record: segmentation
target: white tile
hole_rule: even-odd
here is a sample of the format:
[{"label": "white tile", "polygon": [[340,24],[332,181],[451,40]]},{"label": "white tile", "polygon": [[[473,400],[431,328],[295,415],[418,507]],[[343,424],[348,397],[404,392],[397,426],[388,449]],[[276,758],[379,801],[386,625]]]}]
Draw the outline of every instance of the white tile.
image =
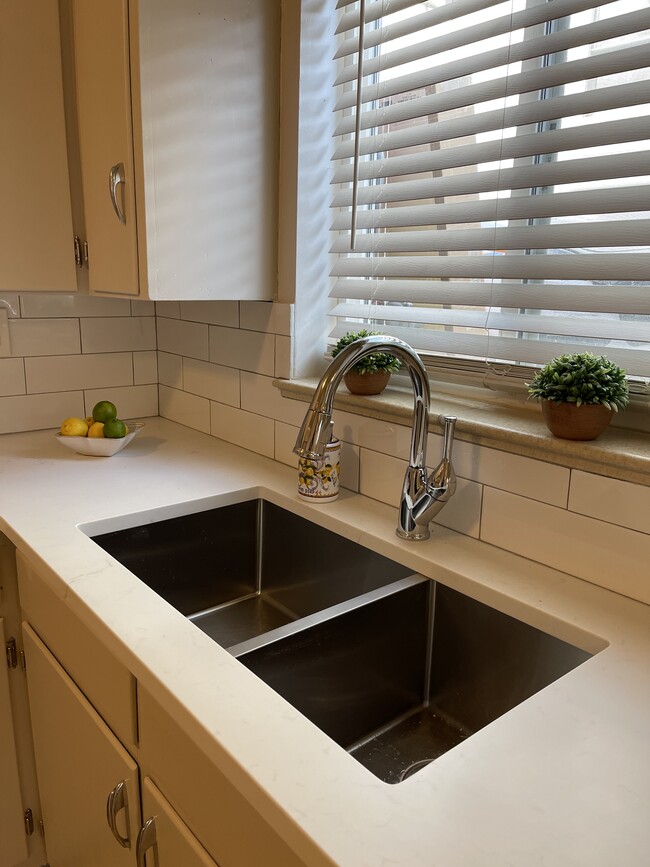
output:
[{"label": "white tile", "polygon": [[5,396],[23,394],[26,392],[24,367],[24,363],[22,358],[4,358],[0,360],[0,396]]},{"label": "white tile", "polygon": [[293,310],[293,305],[279,302],[243,301],[240,304],[240,326],[245,329],[290,336],[292,332]]},{"label": "white tile", "polygon": [[[456,473],[464,478],[564,508],[567,502],[569,483],[569,472],[567,468],[521,456],[457,440],[453,447],[453,462]],[[428,463],[436,465],[441,455],[442,436],[428,435]]]},{"label": "white tile", "polygon": [[[275,460],[279,461],[297,469],[298,459],[293,450],[299,430],[299,427],[275,421]],[[349,490],[359,491],[359,448],[346,442],[341,442],[340,476],[341,486]]]},{"label": "white tile", "polygon": [[155,301],[145,300],[130,300],[131,308],[131,316],[156,316]]},{"label": "white tile", "polygon": [[183,360],[180,356],[159,351],[157,352],[158,361],[158,382],[163,385],[182,390],[183,386],[183,381],[182,366]]},{"label": "white tile", "polygon": [[28,393],[35,393],[113,387],[133,384],[133,365],[131,353],[113,353],[70,356],[61,356],[46,358],[25,358],[26,381]]},{"label": "white tile", "polygon": [[274,376],[274,336],[247,330],[210,326],[210,361],[269,376]]},{"label": "white tile", "polygon": [[208,361],[208,325],[158,317],[157,320],[158,349],[175,354]]},{"label": "white tile", "polygon": [[180,315],[182,319],[198,322],[235,328],[239,327],[239,305],[237,301],[189,301],[180,303]]},{"label": "white tile", "polygon": [[262,455],[273,458],[274,454],[274,420],[219,403],[211,402],[211,432],[214,436]]},{"label": "white tile", "polygon": [[184,358],[182,361],[183,365],[183,387],[185,391],[205,397],[212,400],[238,407],[240,403],[240,372],[234,369],[193,359]]},{"label": "white tile", "polygon": [[66,355],[81,352],[79,325],[79,319],[25,319],[17,320],[9,319],[9,328],[12,356],[34,357],[39,356]]},{"label": "white tile", "polygon": [[15,318],[20,318],[21,314],[20,303],[20,296],[16,293],[2,293],[0,296],[0,308],[6,308],[8,317]]},{"label": "white tile", "polygon": [[130,317],[126,318],[80,319],[83,353],[118,352],[156,349],[156,326],[154,317]]},{"label": "white tile", "polygon": [[157,317],[162,317],[178,319],[180,318],[180,303],[177,301],[155,301],[155,311]]},{"label": "white tile", "polygon": [[106,298],[82,294],[54,294],[24,293],[21,297],[22,318],[104,317],[131,316],[131,307],[129,299],[118,299]]},{"label": "white tile", "polygon": [[162,385],[159,388],[159,413],[163,417],[205,433],[210,433],[210,400]]},{"label": "white tile", "polygon": [[136,386],[128,386],[117,388],[105,388],[98,390],[88,390],[84,392],[85,406],[86,415],[90,415],[94,406],[101,400],[109,400],[116,406],[118,417],[123,420],[144,417],[158,416],[158,388],[156,384]]},{"label": "white tile", "polygon": [[485,488],[481,534],[484,541],[591,582],[650,604],[650,536],[518,496],[491,488]]},{"label": "white tile", "polygon": [[241,408],[251,412],[281,421],[300,426],[304,418],[308,405],[301,401],[291,400],[283,397],[279,390],[273,384],[273,378],[252,373],[245,371],[241,371]]},{"label": "white tile", "polygon": [[291,379],[293,369],[292,358],[292,351],[293,343],[292,338],[284,336],[276,336],[275,341],[275,363],[274,374],[276,378]]},{"label": "white tile", "polygon": [[0,434],[54,428],[59,428],[64,419],[71,417],[84,417],[84,411],[83,394],[79,392],[61,392],[54,394],[46,394],[0,397]]},{"label": "white tile", "polygon": [[570,510],[595,518],[645,533],[650,534],[650,487],[603,477],[593,474],[573,470],[571,477],[569,504]]},{"label": "white tile", "polygon": [[158,383],[157,353],[154,349],[153,351],[141,351],[133,353],[134,385],[154,384]]},{"label": "white tile", "polygon": [[[341,439],[371,450],[407,460],[410,452],[411,428],[404,425],[399,425],[346,412],[337,409],[333,416],[335,434]],[[304,404],[306,410],[308,404]]]}]

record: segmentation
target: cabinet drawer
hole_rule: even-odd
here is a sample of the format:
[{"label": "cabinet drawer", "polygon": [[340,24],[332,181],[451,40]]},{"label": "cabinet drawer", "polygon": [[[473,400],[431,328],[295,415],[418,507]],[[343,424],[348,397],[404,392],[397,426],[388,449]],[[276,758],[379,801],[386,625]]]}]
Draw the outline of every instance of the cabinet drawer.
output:
[{"label": "cabinet drawer", "polygon": [[126,667],[117,661],[105,646],[67,605],[65,601],[55,594],[39,576],[19,550],[17,558],[20,603],[26,618],[72,679],[122,742],[129,746],[137,744],[136,703],[135,699],[136,687],[135,679]]},{"label": "cabinet drawer", "polygon": [[266,867],[304,867],[304,863],[192,741],[161,705],[140,686],[138,693],[138,704],[140,731],[140,764],[143,774],[151,777],[191,831],[221,867],[250,867],[257,864]]}]

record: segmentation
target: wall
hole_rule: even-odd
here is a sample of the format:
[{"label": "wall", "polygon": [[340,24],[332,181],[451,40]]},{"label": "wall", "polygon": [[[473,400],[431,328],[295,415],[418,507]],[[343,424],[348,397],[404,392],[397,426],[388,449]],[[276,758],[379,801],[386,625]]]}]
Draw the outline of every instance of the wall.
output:
[{"label": "wall", "polygon": [[[459,441],[454,446],[454,463],[458,477],[457,493],[436,519],[437,523],[650,604],[650,488]],[[306,408],[303,402],[284,399],[272,384],[273,376],[289,376],[292,317],[291,305],[258,302],[158,303],[157,308],[161,415],[296,467],[292,448]],[[386,504],[397,507],[410,443],[410,428],[339,411],[335,412],[335,431],[342,440],[342,485]],[[429,435],[429,464],[437,463],[441,445],[439,436]]]},{"label": "wall", "polygon": [[155,311],[153,303],[76,295],[25,293],[0,295],[0,306],[8,310],[11,356],[0,358],[0,433],[5,433],[59,427],[63,419],[73,416],[82,417],[89,414],[97,400],[105,398],[114,401],[122,418],[158,415]]}]

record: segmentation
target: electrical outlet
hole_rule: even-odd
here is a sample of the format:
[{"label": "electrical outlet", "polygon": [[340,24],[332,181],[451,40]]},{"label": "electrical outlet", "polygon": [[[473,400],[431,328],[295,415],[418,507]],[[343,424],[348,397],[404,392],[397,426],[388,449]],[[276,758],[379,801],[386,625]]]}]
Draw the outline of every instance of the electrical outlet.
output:
[{"label": "electrical outlet", "polygon": [[8,319],[8,312],[6,308],[0,306],[0,357],[8,357],[11,353]]}]

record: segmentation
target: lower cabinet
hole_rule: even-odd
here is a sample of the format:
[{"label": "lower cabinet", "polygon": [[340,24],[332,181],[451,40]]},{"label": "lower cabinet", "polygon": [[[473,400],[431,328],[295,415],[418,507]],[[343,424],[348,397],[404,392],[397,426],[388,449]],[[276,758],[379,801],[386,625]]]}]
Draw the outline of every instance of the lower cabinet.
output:
[{"label": "lower cabinet", "polygon": [[186,867],[218,867],[148,777],[143,781],[141,802],[138,765],[30,626],[23,623],[23,637],[36,763],[49,867]]},{"label": "lower cabinet", "polygon": [[[128,867],[135,864],[135,837],[140,826],[138,766],[28,624],[22,625],[34,746],[48,861],[51,867]],[[110,796],[119,784],[119,798]],[[106,813],[110,798],[113,813]]]}]

